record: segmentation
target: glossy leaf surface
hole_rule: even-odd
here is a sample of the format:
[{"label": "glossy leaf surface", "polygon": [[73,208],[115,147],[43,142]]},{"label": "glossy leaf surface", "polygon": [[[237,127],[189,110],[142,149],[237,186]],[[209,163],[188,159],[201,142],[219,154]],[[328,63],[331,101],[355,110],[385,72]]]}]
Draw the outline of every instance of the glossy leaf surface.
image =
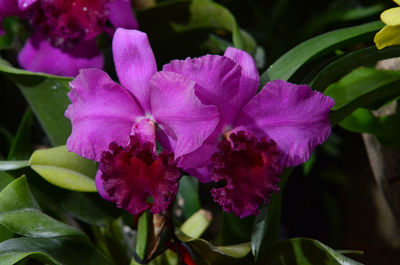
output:
[{"label": "glossy leaf surface", "polygon": [[40,175],[52,184],[63,188],[77,191],[96,192],[97,190],[95,186],[94,179],[97,169],[97,165],[92,161],[83,158],[71,152],[68,152],[65,146],[61,146],[57,147],[38,150],[33,153],[30,160],[30,166]]}]

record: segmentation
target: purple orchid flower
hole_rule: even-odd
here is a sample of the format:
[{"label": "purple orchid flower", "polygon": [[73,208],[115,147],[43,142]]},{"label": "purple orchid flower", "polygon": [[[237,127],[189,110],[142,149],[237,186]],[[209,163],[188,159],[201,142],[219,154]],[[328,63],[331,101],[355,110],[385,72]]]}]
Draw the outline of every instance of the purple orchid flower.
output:
[{"label": "purple orchid flower", "polygon": [[[167,73],[176,73],[176,78],[189,80],[196,83],[196,94],[203,104],[216,106],[220,113],[220,120],[215,130],[196,151],[181,156],[177,165],[203,182],[213,181],[222,183],[222,187],[212,189],[211,194],[226,212],[232,212],[241,217],[258,214],[260,204],[268,201],[271,195],[279,190],[277,185],[283,167],[295,166],[307,161],[315,146],[325,141],[330,134],[331,126],[328,117],[330,108],[334,105],[334,101],[306,85],[297,85],[284,81],[278,80],[267,83],[258,94],[259,78],[256,66],[251,56],[245,52],[234,48],[228,48],[223,56],[209,55],[194,59],[176,60],[164,66],[162,72]],[[179,149],[175,139],[167,136],[159,138],[163,146],[171,150]],[[170,88],[177,84],[175,80],[165,81],[165,89]]]},{"label": "purple orchid flower", "polygon": [[104,59],[97,46],[96,41],[96,37],[104,31],[112,35],[115,29],[106,27],[107,20],[116,28],[120,27],[134,29],[138,27],[137,22],[132,11],[129,0],[17,0],[1,0],[0,16],[2,14],[1,9],[7,9],[7,15],[19,15],[29,21],[34,28],[35,32],[32,37],[28,39],[18,56],[18,61],[21,67],[30,71],[41,72],[65,76],[74,76],[78,73],[79,69],[91,67],[103,68]]},{"label": "purple orchid flower", "polygon": [[[139,31],[118,28],[114,36],[112,47],[116,71],[121,85],[116,83],[104,72],[99,69],[83,69],[70,84],[71,91],[68,95],[72,102],[64,115],[72,121],[72,133],[67,141],[67,149],[89,159],[100,162],[99,170],[96,177],[96,185],[101,196],[106,199],[112,201],[132,214],[138,214],[150,207],[153,213],[158,213],[166,209],[177,193],[179,173],[174,158],[190,153],[199,148],[207,137],[214,131],[219,119],[217,107],[203,105],[195,94],[195,82],[189,80],[185,77],[171,72],[157,72],[156,62],[146,34]],[[157,155],[155,148],[156,133],[176,140],[175,155],[166,150]],[[153,196],[153,205],[148,204],[147,198]],[[164,82],[171,86],[166,89]]]}]

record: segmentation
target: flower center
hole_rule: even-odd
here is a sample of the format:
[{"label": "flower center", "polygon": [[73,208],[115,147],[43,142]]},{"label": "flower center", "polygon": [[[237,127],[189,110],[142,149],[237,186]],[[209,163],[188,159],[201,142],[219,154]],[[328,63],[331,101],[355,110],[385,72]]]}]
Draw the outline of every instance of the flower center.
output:
[{"label": "flower center", "polygon": [[68,49],[72,48],[77,42],[84,41],[92,39],[102,32],[108,16],[108,11],[105,5],[111,0],[40,0],[27,10],[27,16],[32,25],[40,29],[51,41],[53,46]]},{"label": "flower center", "polygon": [[280,153],[277,149],[276,143],[272,140],[268,140],[264,137],[258,139],[249,132],[241,131],[228,134],[227,139],[222,140],[218,147],[219,151],[212,156],[213,167],[211,175],[213,181],[220,183],[226,183],[220,187],[211,189],[211,193],[215,201],[219,203],[226,212],[233,212],[243,218],[249,215],[258,214],[260,204],[268,201],[271,195],[279,191],[277,184],[280,181],[279,176],[282,172],[282,167],[280,163]]},{"label": "flower center", "polygon": [[[101,177],[103,181],[103,186],[112,201],[116,203],[119,208],[123,208],[132,214],[139,214],[147,209],[151,208],[151,213],[158,213],[165,210],[172,202],[176,194],[178,187],[179,171],[175,165],[173,152],[164,151],[157,155],[154,152],[154,145],[150,142],[141,143],[139,137],[135,135],[130,137],[130,142],[127,147],[118,146],[115,142],[111,143],[109,147],[110,151],[103,151],[100,163]],[[150,196],[154,202],[151,203],[147,201]]]}]

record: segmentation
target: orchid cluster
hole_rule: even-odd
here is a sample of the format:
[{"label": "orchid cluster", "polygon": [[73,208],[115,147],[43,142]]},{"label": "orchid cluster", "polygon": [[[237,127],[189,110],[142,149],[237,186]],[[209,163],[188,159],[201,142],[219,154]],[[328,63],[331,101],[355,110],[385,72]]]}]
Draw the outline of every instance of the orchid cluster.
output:
[{"label": "orchid cluster", "polygon": [[[378,247],[360,244],[367,239],[380,238],[391,249],[383,259],[396,263],[400,246],[394,240],[400,219],[396,206],[400,198],[388,188],[398,174],[384,169],[395,169],[392,154],[398,154],[400,145],[399,108],[400,88],[399,47],[387,47],[400,45],[400,8],[374,0],[354,4],[336,0],[327,8],[321,4],[294,4],[303,17],[293,16],[293,10],[278,1],[157,0],[0,0],[0,81],[2,85],[2,117],[7,119],[0,127],[0,248],[0,265],[41,263],[67,265],[288,264],[358,264],[382,258]],[[364,210],[379,218],[370,223],[376,226],[392,224],[383,231],[362,223]],[[355,256],[356,262],[345,255],[359,253],[351,250],[339,253],[320,241],[335,242],[335,248],[365,250],[365,254]],[[374,207],[353,201],[366,195]],[[359,188],[369,176],[368,189]],[[360,233],[346,233],[356,226]],[[347,28],[330,31],[334,25]],[[381,194],[378,202],[371,191]],[[312,234],[314,238],[300,238]]]},{"label": "orchid cluster", "polygon": [[[34,33],[26,42],[18,56],[18,61],[21,67],[27,70],[65,76],[77,76],[79,69],[92,67],[103,68],[104,58],[96,44],[96,38],[100,33],[105,32],[112,35],[117,27],[134,29],[138,28],[129,0],[17,0],[0,0],[0,20],[6,16],[14,15],[22,18],[29,22],[34,29]],[[108,26],[108,22],[113,26]]]},{"label": "orchid cluster", "polygon": [[[115,82],[104,72],[98,69],[83,69],[70,84],[71,91],[69,95],[72,103],[65,114],[72,122],[72,133],[67,142],[67,148],[81,156],[99,162],[99,170],[96,177],[96,186],[101,196],[132,214],[139,214],[149,208],[153,214],[165,211],[173,201],[177,191],[181,170],[189,173],[203,182],[213,182],[219,185],[210,191],[214,199],[226,211],[244,217],[257,214],[260,205],[267,202],[272,194],[279,190],[277,185],[283,168],[299,165],[307,160],[315,146],[325,141],[331,130],[328,114],[335,101],[305,85],[299,85],[277,80],[268,83],[257,93],[260,81],[255,63],[249,53],[235,48],[228,48],[223,55],[207,55],[198,58],[172,61],[157,72],[157,65],[146,34],[136,30],[117,29],[112,44],[115,67],[121,85]],[[163,152],[157,152],[156,141],[163,147]]]}]

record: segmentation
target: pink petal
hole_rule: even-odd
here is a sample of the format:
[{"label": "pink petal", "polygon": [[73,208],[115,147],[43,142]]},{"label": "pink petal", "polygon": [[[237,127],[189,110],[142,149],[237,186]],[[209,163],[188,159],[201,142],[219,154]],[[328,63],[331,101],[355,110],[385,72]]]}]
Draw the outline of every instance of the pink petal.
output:
[{"label": "pink petal", "polygon": [[260,81],[259,75],[256,64],[251,55],[244,51],[233,47],[228,47],[223,55],[231,59],[242,67],[241,83],[240,84],[238,99],[242,99],[238,103],[243,107],[250,99],[256,95],[259,85],[259,79]]},{"label": "pink petal", "polygon": [[211,158],[214,153],[217,152],[217,147],[219,143],[222,132],[222,127],[218,126],[214,131],[204,142],[199,148],[192,152],[182,156],[178,162],[178,166],[195,177],[200,181],[204,183],[211,181],[211,176],[210,172],[211,168]]},{"label": "pink petal", "polygon": [[37,72],[42,72],[50,74],[73,77],[77,75],[80,69],[93,67],[102,68],[104,59],[97,47],[95,40],[80,43],[67,52],[53,46],[42,36],[38,34],[34,34],[31,38],[26,41],[25,45],[18,55],[18,61],[21,67],[27,70]]},{"label": "pink petal", "polygon": [[110,201],[112,200],[110,196],[108,194],[104,189],[104,181],[101,177],[102,173],[101,170],[98,170],[95,179],[95,184],[98,192],[103,199]]},{"label": "pink petal", "polygon": [[128,143],[131,130],[136,120],[140,119],[143,115],[142,111],[136,104],[130,93],[116,83],[112,81],[106,73],[98,69],[86,69],[80,71],[79,75],[70,83],[71,91],[68,95],[72,102],[64,115],[71,120],[72,126],[72,133],[67,141],[67,146],[68,150],[76,153],[88,159],[99,161],[103,151],[108,150],[109,143],[114,142],[124,146]]},{"label": "pink petal", "polygon": [[157,69],[155,58],[146,34],[136,30],[129,30],[118,28],[113,39],[113,53],[114,61],[118,77],[122,85],[126,88],[138,99],[144,110],[147,113],[149,109],[149,83],[152,76],[156,73]]},{"label": "pink petal", "polygon": [[221,123],[227,126],[231,125],[231,124],[242,107],[239,90],[242,67],[230,59],[226,57],[214,55],[207,55],[202,57],[193,59],[189,58],[185,60],[175,60],[163,67],[163,71],[169,71],[181,74],[196,82],[196,94],[201,100],[205,104],[215,105],[221,113]]},{"label": "pink petal", "polygon": [[299,165],[308,159],[315,146],[325,142],[331,131],[331,126],[329,120],[329,111],[334,104],[334,101],[321,93],[314,91],[307,85],[297,85],[281,80],[277,80],[267,83],[264,87],[244,108],[235,124],[236,130],[247,130],[252,132],[258,137],[266,135],[277,143],[278,149],[283,153],[282,164],[287,167]]},{"label": "pink petal", "polygon": [[109,10],[109,19],[112,25],[116,28],[136,29],[138,28],[138,24],[133,12],[131,4],[129,0],[114,0],[114,1],[107,4],[107,6]]},{"label": "pink petal", "polygon": [[152,114],[156,121],[167,136],[173,139],[176,143],[174,150],[176,158],[193,151],[200,147],[203,143],[214,130],[219,120],[219,115],[215,106],[207,106],[202,104],[195,94],[195,82],[182,75],[171,72],[162,71],[154,75],[151,81],[151,108]]}]

